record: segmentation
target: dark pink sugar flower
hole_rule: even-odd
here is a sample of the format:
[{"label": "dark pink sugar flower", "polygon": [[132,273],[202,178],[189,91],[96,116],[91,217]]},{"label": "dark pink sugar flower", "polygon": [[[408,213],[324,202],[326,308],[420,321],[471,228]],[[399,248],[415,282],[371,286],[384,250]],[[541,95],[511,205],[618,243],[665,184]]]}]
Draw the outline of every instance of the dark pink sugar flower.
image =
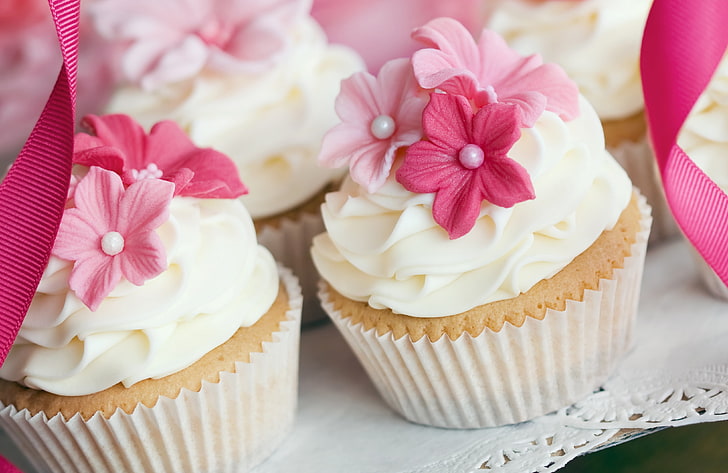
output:
[{"label": "dark pink sugar flower", "polygon": [[510,104],[495,103],[484,105],[474,116],[469,100],[462,96],[434,93],[423,114],[423,129],[429,141],[420,141],[408,147],[403,163],[396,173],[397,180],[410,192],[436,193],[432,209],[434,220],[448,232],[450,239],[456,239],[468,233],[473,227],[479,215],[484,200],[501,207],[511,207],[517,203],[535,198],[535,194],[527,171],[518,163],[506,155],[520,136],[520,115],[517,107]]},{"label": "dark pink sugar flower", "polygon": [[493,103],[508,103],[516,105],[521,115],[521,126],[531,128],[544,110],[552,111],[565,120],[570,120],[578,116],[578,88],[556,64],[544,64],[538,55],[524,57],[507,46],[506,42],[495,32],[484,30],[477,43],[466,28],[451,18],[438,18],[413,32],[413,37],[430,47],[415,52],[412,59],[415,75],[420,85],[426,89],[439,89],[446,92],[467,97],[478,107]]},{"label": "dark pink sugar flower", "polygon": [[241,181],[235,164],[226,155],[209,148],[198,148],[175,122],[163,121],[155,124],[147,135],[142,127],[129,116],[121,114],[101,116],[90,115],[84,118],[84,123],[94,134],[77,133],[75,140],[74,163],[86,166],[96,166],[116,172],[127,186],[146,178],[157,178],[173,182],[175,186],[175,195],[205,198],[236,198],[247,193],[247,189]]},{"label": "dark pink sugar flower", "polygon": [[370,192],[374,192],[381,187],[389,175],[397,149],[411,144],[422,138],[421,115],[428,98],[415,82],[410,63],[407,59],[396,59],[385,64],[376,78],[367,72],[359,72],[341,82],[341,91],[336,100],[335,107],[341,121],[324,136],[318,162],[325,167],[338,167],[349,166],[351,178]]},{"label": "dark pink sugar flower", "polygon": [[161,240],[154,230],[167,221],[174,188],[173,183],[156,179],[141,179],[125,189],[120,177],[116,173],[94,166],[77,184],[74,193],[74,207],[65,209],[53,250],[54,256],[74,262],[69,281],[69,286],[81,301],[94,311],[111,292],[122,277],[136,285],[141,285],[147,280],[159,275],[167,266],[165,250]]}]

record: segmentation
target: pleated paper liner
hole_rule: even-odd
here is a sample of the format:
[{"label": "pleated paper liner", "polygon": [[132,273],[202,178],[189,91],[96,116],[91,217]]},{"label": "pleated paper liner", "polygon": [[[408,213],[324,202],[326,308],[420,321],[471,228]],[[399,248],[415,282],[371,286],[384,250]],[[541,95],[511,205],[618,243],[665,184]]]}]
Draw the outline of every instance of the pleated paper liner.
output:
[{"label": "pleated paper liner", "polygon": [[31,416],[27,409],[18,410],[12,405],[0,405],[0,424],[38,471],[103,473],[140,472],[246,472],[267,458],[292,430],[297,401],[299,333],[302,298],[298,281],[288,269],[279,267],[279,272],[289,297],[289,307],[284,320],[269,342],[263,342],[263,352],[250,354],[250,363],[236,362],[234,372],[222,372],[218,383],[203,382],[199,392],[183,389],[175,399],[160,397],[152,408],[139,404],[130,415],[118,408],[108,419],[98,412],[85,421],[79,413],[68,419],[59,414],[49,419],[43,412]]},{"label": "pleated paper liner", "polygon": [[365,330],[362,324],[353,324],[336,309],[330,299],[327,285],[322,282],[319,294],[323,306],[353,350],[383,398],[391,408],[412,422],[447,428],[481,428],[521,422],[569,405],[592,392],[608,378],[631,345],[631,337],[636,314],[651,218],[644,198],[640,196],[639,205],[642,215],[636,241],[631,248],[631,256],[625,258],[623,268],[614,270],[613,279],[600,279],[599,290],[586,290],[582,301],[568,300],[564,311],[548,309],[543,321],[528,317],[521,327],[506,324],[499,333],[487,329],[475,338],[466,332],[454,341],[445,335],[434,343],[424,336],[414,343],[408,335],[395,340],[391,332],[378,336],[375,329]]},{"label": "pleated paper liner", "polygon": [[304,326],[327,320],[326,315],[319,305],[316,297],[318,274],[311,257],[310,250],[313,237],[325,231],[323,221],[320,213],[301,212],[297,215],[280,217],[275,225],[261,225],[258,235],[258,242],[270,250],[275,259],[291,269],[299,279],[304,301],[303,305],[302,324]]},{"label": "pleated paper liner", "polygon": [[646,136],[637,142],[626,141],[608,149],[617,161],[626,171],[633,183],[646,198],[648,203],[652,208],[652,214],[653,222],[649,240],[651,244],[672,239],[680,236],[681,234],[666,200],[654,155]]}]

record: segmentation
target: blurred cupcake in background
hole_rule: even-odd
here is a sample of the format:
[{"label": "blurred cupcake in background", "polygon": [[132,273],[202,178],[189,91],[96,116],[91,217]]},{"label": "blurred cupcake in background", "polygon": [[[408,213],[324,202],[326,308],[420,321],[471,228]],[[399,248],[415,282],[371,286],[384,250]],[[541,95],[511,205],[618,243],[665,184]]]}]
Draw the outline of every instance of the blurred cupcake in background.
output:
[{"label": "blurred cupcake in background", "polygon": [[577,84],[580,91],[594,107],[603,125],[607,148],[628,173],[633,182],[647,198],[653,209],[654,220],[651,242],[676,236],[679,232],[664,199],[652,152],[648,142],[639,68],[639,58],[642,34],[652,0],[501,0],[493,2],[484,1],[490,5],[486,17],[485,26],[501,34],[512,48],[524,54],[539,53],[545,61],[558,63]]},{"label": "blurred cupcake in background", "polygon": [[[90,10],[94,24],[101,35],[124,48],[120,63],[124,84],[114,92],[107,111],[128,114],[146,126],[163,119],[175,120],[200,146],[211,146],[231,156],[251,192],[242,199],[254,219],[261,243],[269,247],[276,257],[301,277],[305,295],[314,296],[316,276],[307,250],[312,236],[322,230],[318,207],[326,188],[340,179],[341,171],[319,168],[316,159],[323,134],[337,120],[332,106],[342,79],[364,67],[358,55],[348,48],[330,45],[322,29],[309,14],[311,4],[304,0],[256,0],[243,2],[224,0],[181,2],[174,0],[97,0]],[[307,307],[305,321],[324,317],[316,307]]]},{"label": "blurred cupcake in background", "polygon": [[[61,58],[56,34],[47,0],[3,0],[0,4],[0,82],[0,165],[3,175],[6,168],[16,157],[41,113],[58,75],[61,65]],[[94,0],[85,0],[82,5],[77,104],[78,116],[89,113],[98,113],[104,106],[114,85],[114,52],[109,45],[100,38],[90,26],[86,9]]]}]

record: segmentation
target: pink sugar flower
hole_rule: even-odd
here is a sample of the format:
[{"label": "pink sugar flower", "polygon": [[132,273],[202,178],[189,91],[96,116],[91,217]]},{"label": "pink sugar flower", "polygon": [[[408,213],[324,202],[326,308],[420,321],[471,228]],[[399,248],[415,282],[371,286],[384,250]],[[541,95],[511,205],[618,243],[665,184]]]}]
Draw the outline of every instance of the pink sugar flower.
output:
[{"label": "pink sugar flower", "polygon": [[422,137],[420,119],[427,97],[416,84],[409,61],[405,59],[395,59],[383,66],[377,78],[366,72],[359,72],[341,82],[341,91],[336,100],[335,109],[342,121],[325,135],[319,157],[319,163],[327,167],[341,167],[349,164],[351,178],[371,192],[378,190],[386,180],[393,164],[395,152],[398,148],[410,145]]},{"label": "pink sugar flower", "polygon": [[120,178],[116,173],[92,166],[87,175],[77,184],[74,194],[75,208],[65,209],[52,253],[60,258],[74,262],[68,285],[84,303],[94,312],[123,276],[134,285],[140,285],[164,271],[167,265],[164,245],[154,230],[167,220],[174,187],[172,183],[156,179],[145,179],[134,183],[125,190]]},{"label": "pink sugar flower", "polygon": [[420,85],[427,89],[440,89],[446,92],[464,96],[472,100],[477,107],[492,103],[510,103],[516,105],[521,113],[521,122],[524,127],[532,127],[544,110],[552,111],[565,120],[571,120],[578,115],[578,88],[556,64],[544,64],[538,55],[524,57],[508,47],[504,40],[494,32],[487,30],[483,31],[477,44],[466,28],[453,19],[439,18],[414,31],[413,37],[431,47],[417,51],[412,58],[415,75]]},{"label": "pink sugar flower", "polygon": [[423,115],[423,127],[429,141],[419,141],[408,148],[402,165],[397,171],[396,178],[408,191],[420,193],[436,193],[433,205],[433,218],[448,232],[450,239],[459,238],[470,231],[478,218],[483,200],[502,207],[511,207],[517,203],[534,198],[535,194],[527,171],[518,163],[506,155],[521,134],[517,106],[498,103],[485,105],[474,116],[470,104],[466,97],[434,93]]},{"label": "pink sugar flower", "polygon": [[236,166],[226,155],[209,148],[198,148],[174,121],[163,121],[155,124],[147,135],[142,127],[129,116],[120,114],[101,116],[90,115],[84,118],[84,124],[95,134],[78,133],[75,139],[74,164],[97,166],[119,173],[127,186],[143,178],[159,178],[173,182],[175,186],[175,195],[205,198],[236,198],[247,193],[247,189],[240,180]]},{"label": "pink sugar flower", "polygon": [[123,72],[127,79],[148,89],[154,89],[168,83],[181,81],[195,76],[204,68],[228,72],[255,72],[267,67],[288,47],[287,27],[292,19],[305,10],[307,3],[301,0],[99,0],[91,7],[98,30],[107,38],[127,46],[122,62]]}]

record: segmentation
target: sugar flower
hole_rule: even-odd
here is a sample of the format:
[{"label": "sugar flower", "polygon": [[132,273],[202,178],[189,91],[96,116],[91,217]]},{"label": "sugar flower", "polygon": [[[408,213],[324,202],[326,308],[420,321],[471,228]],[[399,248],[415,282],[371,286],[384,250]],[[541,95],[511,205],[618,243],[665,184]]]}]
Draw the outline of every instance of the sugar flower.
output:
[{"label": "sugar flower", "polygon": [[484,29],[477,44],[466,28],[456,21],[448,18],[439,18],[414,31],[413,37],[431,47],[417,51],[412,58],[415,75],[420,85],[427,89],[439,89],[446,92],[465,96],[473,101],[477,107],[492,103],[509,103],[517,106],[521,114],[521,122],[524,127],[531,127],[544,110],[552,111],[565,120],[570,120],[578,116],[578,89],[575,83],[569,79],[561,68],[554,64],[544,64],[538,55],[524,57],[508,47],[504,40],[494,32]]},{"label": "sugar flower", "polygon": [[142,127],[127,115],[85,116],[84,123],[94,134],[77,133],[75,141],[74,164],[97,166],[119,173],[127,186],[141,179],[152,177],[175,182],[175,195],[205,198],[236,198],[248,192],[240,180],[236,166],[226,155],[209,148],[197,148],[175,122],[163,121],[155,124],[147,135]]},{"label": "sugar flower", "polygon": [[139,285],[163,272],[167,265],[164,247],[160,238],[154,230],[167,220],[174,187],[172,183],[156,179],[144,179],[134,183],[125,189],[120,177],[113,172],[92,166],[87,175],[77,184],[74,194],[74,208],[65,209],[52,253],[60,258],[74,262],[68,285],[74,292],[92,311],[97,309],[105,297],[109,295],[122,276],[135,285]]},{"label": "sugar flower", "polygon": [[407,190],[420,193],[435,193],[433,219],[447,231],[451,239],[459,238],[471,230],[478,218],[483,200],[502,207],[510,207],[521,201],[535,198],[535,194],[527,171],[518,163],[506,155],[520,136],[519,112],[515,105],[497,103],[485,105],[473,116],[471,104],[465,97],[435,93],[424,112],[423,127],[429,141],[420,141],[408,147],[403,164],[397,171],[396,178]]},{"label": "sugar flower", "polygon": [[384,64],[377,78],[366,72],[357,73],[342,82],[341,91],[336,100],[335,109],[342,121],[325,135],[319,157],[320,164],[327,167],[341,167],[349,164],[351,178],[372,193],[380,188],[389,174],[394,160],[395,151],[401,147],[410,145],[422,137],[421,115],[427,99],[415,82],[410,63],[407,59],[397,59]]},{"label": "sugar flower", "polygon": [[127,79],[148,89],[153,89],[168,83],[184,80],[195,76],[205,68],[229,72],[245,72],[258,71],[266,67],[287,48],[286,27],[290,20],[306,8],[307,2],[300,0],[153,0],[99,0],[91,6],[97,28],[107,38],[127,45],[122,62],[123,72]]}]

